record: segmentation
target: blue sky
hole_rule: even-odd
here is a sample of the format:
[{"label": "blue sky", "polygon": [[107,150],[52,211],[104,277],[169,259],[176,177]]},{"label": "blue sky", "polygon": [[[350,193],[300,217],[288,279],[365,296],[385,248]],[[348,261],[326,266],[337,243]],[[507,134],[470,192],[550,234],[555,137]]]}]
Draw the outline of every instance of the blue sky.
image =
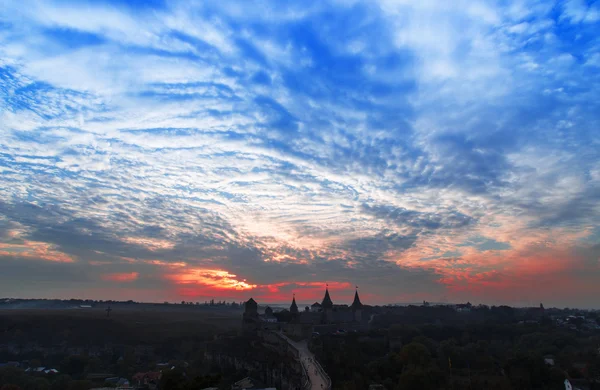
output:
[{"label": "blue sky", "polygon": [[204,300],[214,297],[284,301],[295,291],[300,300],[314,300],[328,281],[340,300],[350,300],[356,283],[368,302],[459,301],[592,307],[598,303],[600,273],[600,1],[407,1],[401,0],[298,2],[279,1],[173,2],[111,1],[4,2],[0,14],[0,271],[0,296],[121,298],[143,300]]}]

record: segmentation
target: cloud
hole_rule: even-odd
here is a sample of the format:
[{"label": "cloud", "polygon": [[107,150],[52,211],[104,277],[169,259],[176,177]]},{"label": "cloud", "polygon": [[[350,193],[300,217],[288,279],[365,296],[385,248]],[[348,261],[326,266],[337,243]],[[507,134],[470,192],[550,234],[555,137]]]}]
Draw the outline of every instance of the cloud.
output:
[{"label": "cloud", "polygon": [[101,275],[101,279],[105,281],[122,282],[132,282],[138,279],[139,275],[140,274],[136,272],[133,272],[129,273],[115,273],[105,274]]},{"label": "cloud", "polygon": [[[365,295],[378,302],[463,298],[496,301],[519,298],[505,291],[528,291],[526,278],[519,282],[520,262],[543,268],[545,263],[573,264],[598,241],[600,162],[598,139],[600,74],[597,67],[597,4],[586,2],[460,1],[452,6],[438,1],[322,2],[308,6],[268,1],[250,7],[243,2],[200,4],[150,2],[133,6],[122,2],[35,2],[28,8],[10,0],[0,13],[0,250],[1,266],[22,277],[30,264],[43,264],[48,276],[42,287],[30,286],[32,293],[82,294],[77,278],[84,280],[93,292],[159,299],[219,295],[242,299],[248,293],[285,302],[291,288],[316,300],[320,284],[360,285]],[[141,275],[120,290],[102,290],[102,275],[133,275]],[[583,290],[573,289],[565,303],[593,304]],[[574,273],[565,288],[587,278],[584,273]]]},{"label": "cloud", "polygon": [[588,23],[592,23],[600,21],[600,10],[596,4],[592,3],[589,6],[586,1],[580,0],[570,0],[563,3],[563,12],[561,17],[570,21],[573,23],[578,23],[583,22]]},{"label": "cloud", "polygon": [[410,210],[400,207],[396,207],[385,205],[380,205],[370,206],[367,204],[363,204],[362,207],[363,212],[394,223],[400,226],[406,226],[415,229],[416,231],[429,230],[434,230],[442,228],[460,228],[468,225],[473,222],[471,217],[455,212],[449,212],[446,216],[443,212],[433,213],[427,213]]},{"label": "cloud", "polygon": [[175,244],[166,240],[155,239],[151,238],[139,237],[126,237],[122,240],[127,243],[139,245],[144,247],[151,251],[167,250],[174,248]]},{"label": "cloud", "polygon": [[30,241],[26,240],[20,244],[0,243],[0,257],[14,257],[25,258],[40,259],[46,261],[55,262],[70,263],[75,262],[73,258],[55,249],[53,245],[43,242]]}]

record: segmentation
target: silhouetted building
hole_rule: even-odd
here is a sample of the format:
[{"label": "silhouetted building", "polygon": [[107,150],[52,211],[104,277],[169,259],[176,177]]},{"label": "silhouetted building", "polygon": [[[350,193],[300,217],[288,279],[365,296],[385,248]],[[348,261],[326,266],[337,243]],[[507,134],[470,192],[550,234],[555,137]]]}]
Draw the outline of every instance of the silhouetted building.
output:
[{"label": "silhouetted building", "polygon": [[300,319],[300,314],[298,309],[298,305],[296,303],[296,297],[295,295],[292,299],[292,303],[290,306],[290,312],[292,315],[292,321],[294,322],[298,322],[299,317]]},{"label": "silhouetted building", "polygon": [[310,310],[300,311],[294,296],[289,310],[283,310],[274,314],[271,308],[267,307],[262,315],[258,314],[258,304],[252,298],[245,303],[245,310],[243,316],[243,329],[247,332],[252,332],[258,330],[282,330],[290,335],[303,336],[310,335],[314,328],[318,327],[325,331],[334,331],[341,328],[342,323],[344,328],[363,329],[368,325],[363,319],[363,312],[364,308],[356,289],[352,305],[334,305],[327,287],[321,303],[316,302],[312,305]]},{"label": "silhouetted building", "polygon": [[351,308],[354,317],[354,321],[359,322],[361,322],[362,318],[362,310],[363,306],[361,302],[358,294],[358,290],[355,290],[355,295]]},{"label": "silhouetted building", "polygon": [[259,328],[260,318],[258,314],[258,305],[256,301],[251,297],[244,305],[243,322],[243,330],[246,332],[256,331]]},{"label": "silhouetted building", "polygon": [[323,314],[323,320],[322,318],[323,323],[330,323],[334,322],[333,315],[333,303],[330,297],[329,292],[327,286],[326,289],[325,295],[321,304],[321,306]]}]

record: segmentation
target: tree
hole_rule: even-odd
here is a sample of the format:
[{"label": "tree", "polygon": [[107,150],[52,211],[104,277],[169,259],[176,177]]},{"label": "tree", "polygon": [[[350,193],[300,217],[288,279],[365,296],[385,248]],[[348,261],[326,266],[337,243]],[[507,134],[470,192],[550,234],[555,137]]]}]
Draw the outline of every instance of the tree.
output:
[{"label": "tree", "polygon": [[87,390],[91,388],[92,386],[92,382],[87,380],[76,380],[71,382],[68,388],[68,390]]},{"label": "tree", "polygon": [[58,375],[53,381],[50,386],[50,390],[61,390],[68,389],[69,387],[70,382],[72,381],[70,376],[66,375]]},{"label": "tree", "polygon": [[588,366],[588,373],[591,379],[593,379],[600,380],[600,356],[596,356]]},{"label": "tree", "polygon": [[184,389],[184,386],[186,381],[183,373],[180,369],[176,368],[177,369],[167,371],[163,373],[160,380],[160,384],[159,388],[163,389],[176,390],[180,390]]},{"label": "tree", "polygon": [[221,380],[221,376],[218,374],[216,375],[200,376],[196,376],[192,381],[188,382],[185,386],[185,390],[201,390],[209,387],[213,387],[218,385]]},{"label": "tree", "polygon": [[60,371],[74,377],[78,377],[82,376],[85,370],[87,363],[87,358],[83,356],[77,356],[76,355],[65,358],[61,364],[61,369]]},{"label": "tree", "polygon": [[50,389],[50,385],[49,381],[45,378],[40,378],[35,378],[33,384],[33,388],[35,388],[37,390],[48,390]]},{"label": "tree", "polygon": [[428,365],[431,359],[431,355],[428,349],[422,343],[412,342],[401,348],[399,355],[400,361],[404,367],[415,366],[424,367]]},{"label": "tree", "polygon": [[409,389],[423,389],[425,390],[430,389],[432,390],[441,388],[445,382],[443,374],[439,369],[435,368],[412,367],[402,373],[398,382],[396,389],[400,390]]}]

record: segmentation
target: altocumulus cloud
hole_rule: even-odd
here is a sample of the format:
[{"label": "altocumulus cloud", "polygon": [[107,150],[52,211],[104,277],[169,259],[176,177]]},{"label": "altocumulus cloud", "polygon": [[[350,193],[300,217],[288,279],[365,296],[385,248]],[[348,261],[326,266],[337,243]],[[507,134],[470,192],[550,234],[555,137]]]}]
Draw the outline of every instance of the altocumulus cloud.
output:
[{"label": "altocumulus cloud", "polygon": [[[328,281],[340,299],[350,299],[353,285],[359,284],[372,302],[467,299],[495,303],[538,303],[591,306],[598,294],[600,226],[600,113],[599,6],[591,1],[356,1],[303,4],[291,2],[94,2],[69,1],[5,2],[0,13],[0,277],[3,296],[80,296],[145,300],[261,297],[282,302],[296,290],[299,299],[317,299],[319,287]],[[536,279],[564,289],[564,294],[531,287]]]}]

